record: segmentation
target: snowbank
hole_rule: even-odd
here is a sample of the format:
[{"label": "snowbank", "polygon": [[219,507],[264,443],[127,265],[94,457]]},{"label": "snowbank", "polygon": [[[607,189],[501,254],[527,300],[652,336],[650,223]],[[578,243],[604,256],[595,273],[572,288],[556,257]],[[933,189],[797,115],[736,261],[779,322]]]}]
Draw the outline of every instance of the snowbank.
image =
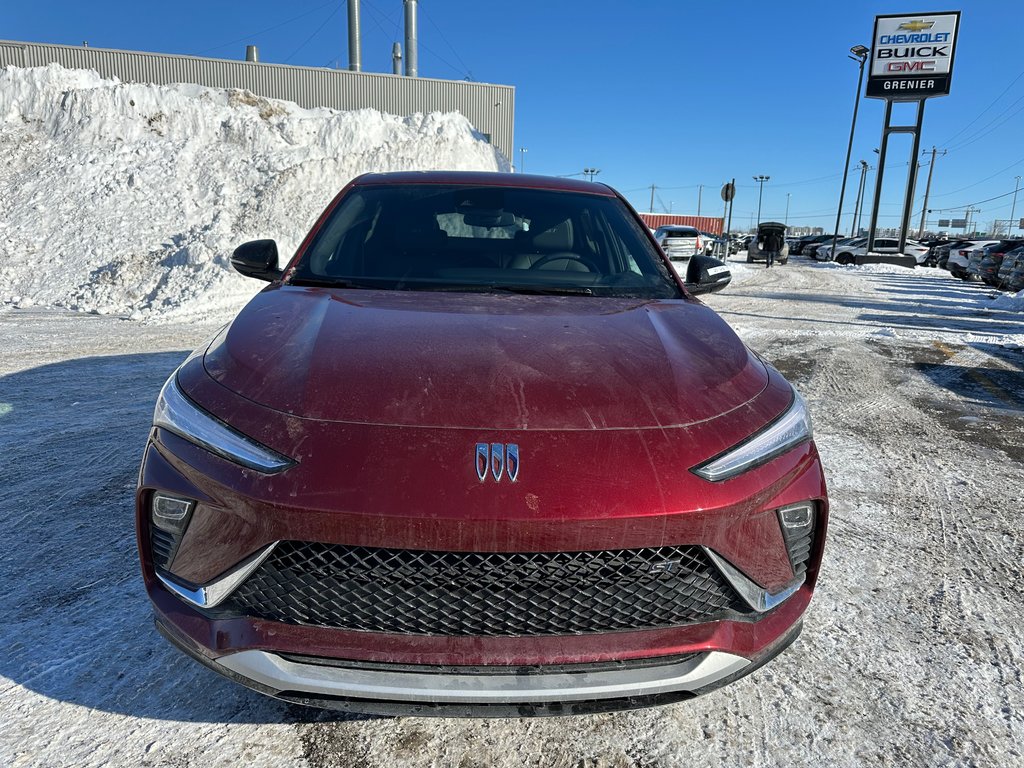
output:
[{"label": "snowbank", "polygon": [[992,307],[997,309],[1024,312],[1024,290],[1014,294],[1005,294],[997,296],[993,301]]},{"label": "snowbank", "polygon": [[322,209],[345,183],[362,172],[436,169],[509,171],[508,162],[458,113],[419,114],[404,118],[373,111],[305,110],[292,103],[265,99],[245,91],[213,89],[192,85],[157,86],[105,80],[92,71],[69,70],[54,65],[33,69],[6,68],[0,72],[0,251],[0,301],[25,306],[39,304],[134,317],[204,317],[235,309],[261,285],[231,272],[227,262],[233,247],[247,240],[272,236],[285,256],[291,253]]}]

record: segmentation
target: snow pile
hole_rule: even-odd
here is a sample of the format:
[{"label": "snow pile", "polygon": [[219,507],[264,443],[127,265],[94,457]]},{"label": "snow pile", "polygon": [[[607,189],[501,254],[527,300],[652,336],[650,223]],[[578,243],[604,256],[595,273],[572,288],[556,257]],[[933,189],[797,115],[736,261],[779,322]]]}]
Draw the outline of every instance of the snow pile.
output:
[{"label": "snow pile", "polygon": [[233,310],[262,285],[231,272],[227,262],[235,245],[264,236],[277,239],[283,259],[289,257],[323,208],[344,184],[361,172],[435,169],[509,171],[508,162],[458,113],[429,113],[403,118],[372,111],[303,110],[292,103],[265,99],[242,90],[221,90],[192,85],[157,86],[105,80],[92,71],[69,70],[54,65],[33,69],[6,68],[0,72],[0,257],[0,301],[25,306],[40,304],[140,318],[160,316],[193,317]]},{"label": "snow pile", "polygon": [[997,309],[1024,312],[1024,290],[1014,294],[1005,294],[997,296],[994,300],[991,306]]}]

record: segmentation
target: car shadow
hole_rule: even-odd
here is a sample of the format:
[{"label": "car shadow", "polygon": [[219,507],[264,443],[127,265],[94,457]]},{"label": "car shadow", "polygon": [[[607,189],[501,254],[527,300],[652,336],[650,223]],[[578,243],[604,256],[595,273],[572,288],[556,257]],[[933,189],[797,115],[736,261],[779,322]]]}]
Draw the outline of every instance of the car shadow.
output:
[{"label": "car shadow", "polygon": [[3,501],[0,505],[0,526],[4,532],[3,556],[0,560],[0,610],[5,619],[0,625],[0,677],[0,693],[9,703],[18,686],[48,698],[97,710],[140,717],[193,722],[292,723],[363,719],[342,713],[327,713],[271,699],[232,683],[174,650],[156,631],[139,569],[134,526],[134,487],[157,392],[168,375],[188,354],[184,351],[75,359],[0,376],[0,451],[4,466]]}]

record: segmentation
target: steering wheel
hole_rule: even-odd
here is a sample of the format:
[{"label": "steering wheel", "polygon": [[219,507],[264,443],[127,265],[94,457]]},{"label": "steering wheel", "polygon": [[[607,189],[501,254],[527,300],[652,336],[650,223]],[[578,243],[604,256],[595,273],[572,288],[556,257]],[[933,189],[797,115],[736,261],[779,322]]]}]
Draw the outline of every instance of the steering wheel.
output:
[{"label": "steering wheel", "polygon": [[545,255],[530,266],[530,269],[538,269],[552,262],[562,260],[576,262],[585,267],[587,272],[596,273],[600,272],[596,264],[591,260],[577,254],[569,252],[562,252]]}]

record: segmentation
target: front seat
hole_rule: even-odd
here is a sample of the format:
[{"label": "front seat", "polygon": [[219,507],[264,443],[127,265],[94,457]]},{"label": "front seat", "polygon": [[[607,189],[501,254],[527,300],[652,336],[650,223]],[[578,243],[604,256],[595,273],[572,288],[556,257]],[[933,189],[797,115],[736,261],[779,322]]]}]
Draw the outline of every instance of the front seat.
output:
[{"label": "front seat", "polygon": [[587,272],[592,271],[580,260],[580,256],[572,251],[573,243],[573,229],[571,220],[567,219],[552,227],[533,235],[529,243],[528,253],[516,254],[509,267],[516,269],[528,269],[543,261],[538,269]]}]

